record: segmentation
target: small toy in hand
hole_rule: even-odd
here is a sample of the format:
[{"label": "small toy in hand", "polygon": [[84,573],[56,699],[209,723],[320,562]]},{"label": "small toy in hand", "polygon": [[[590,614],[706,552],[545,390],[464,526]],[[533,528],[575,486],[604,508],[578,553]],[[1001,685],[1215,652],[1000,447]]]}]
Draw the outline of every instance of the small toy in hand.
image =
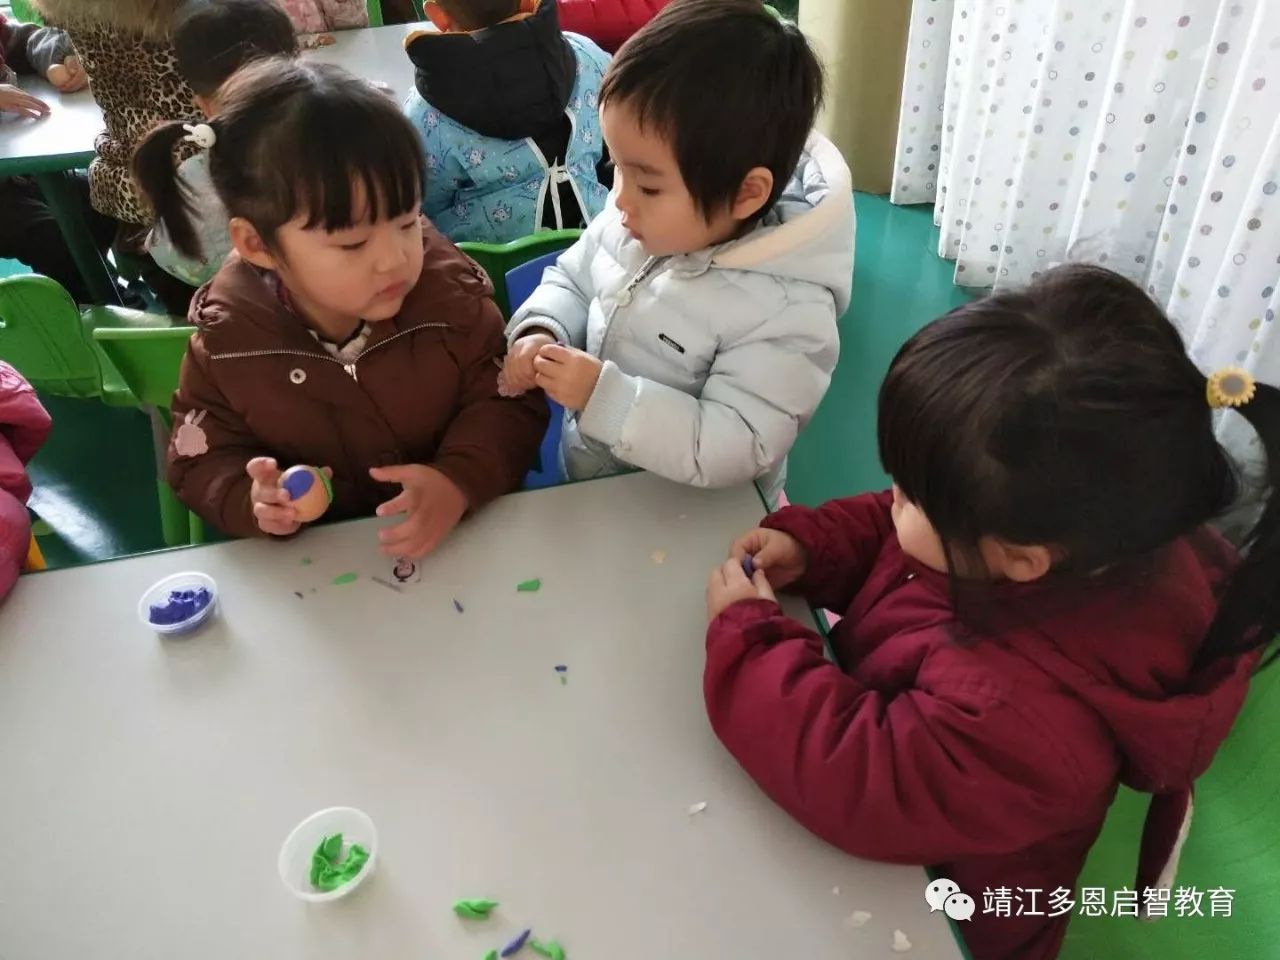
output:
[{"label": "small toy in hand", "polygon": [[301,522],[310,523],[316,520],[326,512],[333,500],[333,492],[331,482],[323,471],[311,466],[297,465],[286,470],[281,477],[280,486],[287,492]]},{"label": "small toy in hand", "polygon": [[195,589],[172,590],[164,602],[150,605],[149,619],[151,624],[165,626],[181,623],[193,617],[208,606],[212,601],[212,594],[207,588],[202,587]]},{"label": "small toy in hand", "polygon": [[752,579],[756,570],[756,565],[753,557],[748,554],[743,557],[742,562],[742,566],[744,573],[748,579]]}]

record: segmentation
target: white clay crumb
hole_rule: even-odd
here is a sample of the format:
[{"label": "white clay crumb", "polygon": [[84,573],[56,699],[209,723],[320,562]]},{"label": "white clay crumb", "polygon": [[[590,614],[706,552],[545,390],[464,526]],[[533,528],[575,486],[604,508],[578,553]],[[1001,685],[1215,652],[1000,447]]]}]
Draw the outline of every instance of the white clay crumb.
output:
[{"label": "white clay crumb", "polygon": [[667,556],[666,552],[661,550],[653,552],[651,556],[653,563],[660,565],[665,563]]},{"label": "white clay crumb", "polygon": [[707,802],[703,801],[694,804],[689,807],[688,812],[690,816],[696,815],[702,813],[708,806]]},{"label": "white clay crumb", "polygon": [[872,913],[865,911],[859,910],[853,912],[845,921],[846,925],[852,928],[860,928],[866,925],[872,918]]},{"label": "white clay crumb", "polygon": [[892,951],[900,953],[907,952],[912,949],[912,944],[905,934],[900,930],[895,930],[893,936]]},{"label": "white clay crumb", "polygon": [[839,896],[840,890],[839,886],[834,886],[832,889],[833,896]]},{"label": "white clay crumb", "polygon": [[689,516],[686,514],[679,514],[678,519],[682,520],[686,520]]}]

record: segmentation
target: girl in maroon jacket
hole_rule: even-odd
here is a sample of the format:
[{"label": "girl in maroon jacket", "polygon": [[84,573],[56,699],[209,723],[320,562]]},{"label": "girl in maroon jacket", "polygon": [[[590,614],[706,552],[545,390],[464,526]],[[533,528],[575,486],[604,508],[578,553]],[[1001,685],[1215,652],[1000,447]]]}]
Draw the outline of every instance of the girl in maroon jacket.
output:
[{"label": "girl in maroon jacket", "polygon": [[503,323],[484,272],[418,216],[424,159],[417,136],[393,100],[370,84],[330,65],[267,59],[238,70],[218,91],[219,115],[201,124],[162,123],[139,148],[135,171],[176,249],[191,257],[201,254],[184,190],[172,164],[172,148],[183,138],[209,151],[209,174],[228,215],[233,255],[192,301],[189,319],[196,325],[172,407],[175,429],[169,448],[169,480],[184,504],[231,535],[288,535],[300,530],[300,517],[280,482],[281,468],[306,463],[331,472],[333,499],[328,518],[402,515],[399,523],[379,533],[389,556],[418,558],[436,547],[466,513],[517,487],[534,459],[547,421],[545,400],[505,400],[497,391],[498,359],[505,353]]},{"label": "girl in maroon jacket", "polygon": [[[705,696],[711,722],[723,742],[764,790],[810,830],[857,856],[932,866],[978,906],[972,920],[959,923],[975,959],[1056,957],[1076,895],[1072,888],[1120,782],[1153,794],[1133,889],[1142,913],[1167,914],[1178,845],[1189,824],[1191,785],[1207,767],[1237,714],[1262,648],[1280,627],[1280,392],[1233,368],[1205,377],[1187,357],[1176,330],[1138,287],[1100,267],[1066,266],[1048,273],[1026,291],[1000,293],[959,308],[922,330],[899,352],[880,393],[879,444],[893,491],[778,512],[734,543],[731,559],[710,578]],[[1241,487],[1235,468],[1213,434],[1213,408],[1231,407],[1258,430],[1271,494],[1242,562],[1206,524],[1232,506]],[[815,606],[845,613],[829,638],[839,666],[826,660],[821,636],[782,614],[771,591],[793,589]],[[1014,916],[997,916],[984,895],[1001,887],[1018,894]]]}]

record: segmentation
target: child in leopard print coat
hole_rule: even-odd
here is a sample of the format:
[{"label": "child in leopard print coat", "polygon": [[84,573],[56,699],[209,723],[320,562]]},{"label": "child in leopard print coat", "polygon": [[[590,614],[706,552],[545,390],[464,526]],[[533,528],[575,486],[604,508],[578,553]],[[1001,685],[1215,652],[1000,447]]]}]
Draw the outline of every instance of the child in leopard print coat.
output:
[{"label": "child in leopard print coat", "polygon": [[89,168],[91,202],[98,211],[126,223],[142,226],[151,224],[152,214],[133,182],[129,167],[133,150],[151,128],[162,121],[178,119],[195,124],[201,119],[192,91],[177,69],[171,38],[171,23],[181,0],[37,0],[35,4],[47,23],[67,31],[88,75],[92,91],[104,114],[105,128],[98,136],[95,145],[97,155]]}]

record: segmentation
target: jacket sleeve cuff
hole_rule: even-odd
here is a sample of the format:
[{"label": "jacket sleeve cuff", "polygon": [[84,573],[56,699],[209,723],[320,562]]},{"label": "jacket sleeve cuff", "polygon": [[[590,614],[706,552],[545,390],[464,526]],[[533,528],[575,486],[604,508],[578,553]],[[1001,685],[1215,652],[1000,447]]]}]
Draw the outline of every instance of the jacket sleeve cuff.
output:
[{"label": "jacket sleeve cuff", "polygon": [[761,522],[761,527],[786,533],[796,539],[807,553],[806,572],[796,581],[786,588],[786,592],[806,597],[810,597],[822,591],[827,585],[824,580],[826,573],[834,566],[829,559],[821,557],[817,542],[821,539],[816,536],[816,509],[804,506],[788,506],[765,517]]},{"label": "jacket sleeve cuff", "polygon": [[217,515],[209,519],[223,532],[233,537],[254,537],[261,538],[267,536],[258,525],[253,510],[251,499],[252,480],[241,470],[241,475],[232,480],[225,488]]},{"label": "jacket sleeve cuff", "polygon": [[817,632],[788,617],[775,601],[761,598],[737,602],[724,609],[708,626],[706,644],[709,653],[714,649],[717,658],[723,662],[726,658],[736,660],[755,647],[769,647],[788,640],[799,639],[814,646],[825,659],[825,642]]},{"label": "jacket sleeve cuff", "polygon": [[570,344],[570,338],[567,328],[562,324],[549,316],[541,315],[527,315],[511,322],[507,329],[507,337],[508,349],[518,339],[533,329],[542,328],[551,331],[561,344]]},{"label": "jacket sleeve cuff", "polygon": [[579,419],[579,427],[583,435],[605,444],[612,450],[620,447],[626,421],[637,400],[641,382],[640,378],[626,375],[611,361],[605,361],[595,388]]},{"label": "jacket sleeve cuff", "polygon": [[68,35],[60,29],[42,28],[33,33],[27,45],[27,58],[32,71],[42,78],[46,77],[51,66],[63,63],[74,51]]},{"label": "jacket sleeve cuff", "polygon": [[494,499],[501,493],[495,480],[503,479],[494,471],[485,469],[484,465],[465,455],[447,455],[433,462],[429,465],[448,478],[462,493],[466,499],[468,512],[478,509]]}]

